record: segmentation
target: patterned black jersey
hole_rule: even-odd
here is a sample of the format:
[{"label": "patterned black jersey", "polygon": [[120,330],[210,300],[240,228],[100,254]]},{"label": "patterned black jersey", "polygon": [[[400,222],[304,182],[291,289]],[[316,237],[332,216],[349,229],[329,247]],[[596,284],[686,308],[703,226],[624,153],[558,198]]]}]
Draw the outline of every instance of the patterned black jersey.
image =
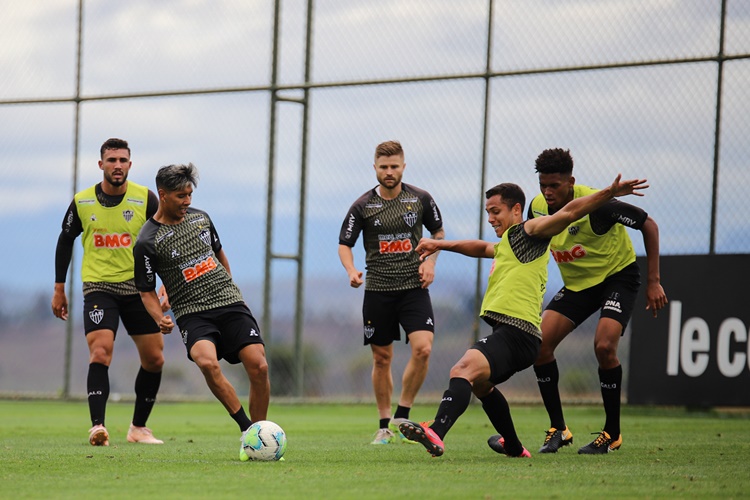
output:
[{"label": "patterned black jersey", "polygon": [[135,284],[139,292],[155,291],[157,273],[160,277],[167,291],[172,309],[176,318],[186,314],[214,309],[244,301],[241,292],[227,271],[217,259],[216,254],[222,249],[219,237],[207,213],[190,207],[183,221],[175,225],[160,224],[151,218],[143,226],[133,251],[135,263]]},{"label": "patterned black jersey", "polygon": [[432,233],[442,228],[442,219],[438,206],[428,192],[402,182],[402,192],[393,200],[384,200],[378,193],[376,188],[371,189],[355,201],[342,225],[339,238],[339,243],[350,247],[354,246],[361,232],[363,232],[363,242],[366,253],[366,276],[365,289],[371,291],[395,291],[420,287],[419,269],[420,263],[418,254],[414,250],[422,236],[422,225]]}]

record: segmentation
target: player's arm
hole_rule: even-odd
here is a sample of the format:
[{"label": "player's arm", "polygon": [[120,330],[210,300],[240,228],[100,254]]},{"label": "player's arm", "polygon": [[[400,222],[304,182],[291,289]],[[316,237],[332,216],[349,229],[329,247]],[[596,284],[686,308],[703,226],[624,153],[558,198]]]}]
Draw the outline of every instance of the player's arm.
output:
[{"label": "player's arm", "polygon": [[424,260],[440,250],[444,250],[465,255],[470,257],[481,258],[494,258],[494,244],[481,240],[453,240],[422,238],[417,246],[416,250],[420,255],[420,259]]},{"label": "player's arm", "polygon": [[151,290],[149,291],[139,291],[141,299],[150,316],[152,317],[159,327],[162,334],[170,334],[174,326],[171,316],[163,314],[161,302],[155,290]]},{"label": "player's arm", "polygon": [[363,284],[363,280],[362,279],[363,273],[356,268],[354,264],[354,258],[352,248],[347,245],[339,243],[338,254],[341,262],[346,271],[349,278],[350,287],[357,288]]},{"label": "player's arm", "polygon": [[657,317],[658,310],[662,309],[668,302],[664,289],[660,283],[659,262],[659,235],[658,226],[654,220],[649,216],[642,226],[641,231],[643,237],[647,263],[647,287],[646,292],[647,304],[646,309],[651,310],[654,317]]},{"label": "player's arm", "polygon": [[577,198],[571,201],[553,215],[531,219],[526,221],[524,228],[528,235],[538,238],[550,238],[565,230],[568,225],[602,206],[613,198],[633,194],[639,196],[644,196],[638,191],[649,187],[644,179],[636,179],[621,181],[621,175],[619,174],[610,186],[587,196]]},{"label": "player's arm", "polygon": [[57,242],[55,253],[55,280],[52,300],[51,305],[54,316],[63,320],[67,320],[68,316],[68,302],[65,290],[66,277],[72,256],[74,243],[77,236],[81,234],[82,230],[82,225],[77,213],[75,206],[75,200],[70,205],[63,220],[62,229]]},{"label": "player's arm", "polygon": [[133,249],[134,267],[134,280],[136,288],[147,311],[157,324],[163,334],[170,334],[174,326],[171,316],[165,315],[162,302],[156,292],[156,281],[158,260],[153,243],[155,227],[147,221],[140,231],[136,244]]}]

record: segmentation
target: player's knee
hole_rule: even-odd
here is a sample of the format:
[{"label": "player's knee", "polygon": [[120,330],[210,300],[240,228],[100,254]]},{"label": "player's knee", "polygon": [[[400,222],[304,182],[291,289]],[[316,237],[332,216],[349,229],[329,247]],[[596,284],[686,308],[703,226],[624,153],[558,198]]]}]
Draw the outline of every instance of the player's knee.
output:
[{"label": "player's knee", "polygon": [[425,345],[415,348],[412,352],[412,357],[416,360],[422,362],[427,362],[431,354],[432,349],[431,345]]},{"label": "player's knee", "polygon": [[611,342],[605,341],[601,341],[596,343],[594,348],[596,357],[600,362],[603,361],[611,360],[617,357],[617,344]]},{"label": "player's knee", "polygon": [[156,373],[161,372],[164,364],[164,357],[162,352],[146,355],[142,358],[141,363],[144,369],[149,372]]},{"label": "player's knee", "polygon": [[387,353],[373,352],[373,363],[376,368],[386,368],[390,367],[392,359],[391,355]]},{"label": "player's knee", "polygon": [[450,378],[462,378],[469,379],[469,364],[463,360],[461,360],[453,366],[450,371]]},{"label": "player's knee", "polygon": [[112,358],[112,350],[106,348],[102,346],[98,346],[91,349],[90,354],[90,363],[94,363],[103,364],[109,366],[111,362]]},{"label": "player's knee", "polygon": [[261,358],[260,360],[251,364],[248,368],[248,374],[251,380],[263,381],[268,378],[268,364],[265,358]]},{"label": "player's knee", "polygon": [[217,359],[213,359],[209,357],[194,357],[194,361],[202,373],[207,377],[214,377],[221,372],[219,363]]}]

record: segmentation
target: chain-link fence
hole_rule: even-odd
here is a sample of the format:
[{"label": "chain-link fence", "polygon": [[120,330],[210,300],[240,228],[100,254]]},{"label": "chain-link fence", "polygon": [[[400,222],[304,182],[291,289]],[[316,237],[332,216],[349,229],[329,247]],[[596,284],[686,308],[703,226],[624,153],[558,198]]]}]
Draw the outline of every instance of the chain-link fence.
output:
[{"label": "chain-link fence", "polygon": [[[576,181],[600,188],[617,175],[647,177],[652,185],[645,198],[636,200],[659,224],[662,254],[746,253],[750,247],[750,223],[746,221],[750,119],[750,3],[738,1],[549,2],[541,0],[380,0],[156,2],[138,0],[122,3],[54,0],[42,2],[4,2],[0,25],[0,208],[8,239],[0,297],[0,392],[84,395],[88,355],[82,332],[79,264],[73,266],[73,298],[70,328],[50,316],[54,250],[64,212],[74,193],[99,181],[98,148],[107,137],[127,138],[133,149],[131,179],[152,188],[158,166],[193,161],[203,174],[192,203],[214,217],[236,280],[257,317],[263,316],[275,395],[372,400],[370,350],[362,346],[361,290],[352,290],[336,254],[339,226],[353,200],[377,183],[371,165],[375,145],[386,139],[399,139],[407,150],[405,181],[430,190],[441,208],[448,238],[491,238],[483,211],[483,189],[506,180],[523,186],[529,199],[537,190],[533,161],[543,148],[569,147],[576,161]],[[420,399],[443,392],[452,365],[485,327],[478,323],[476,296],[482,289],[490,264],[443,253],[432,290],[437,332],[431,365]],[[586,323],[558,349],[565,399],[583,398],[598,391],[591,324]],[[167,361],[161,395],[180,397],[209,396],[202,378],[186,357],[178,334],[167,340]],[[112,393],[131,394],[138,356],[121,328],[111,369]],[[505,390],[514,398],[539,398],[531,369],[514,377]],[[394,363],[396,394],[409,349],[398,343]],[[559,274],[551,267],[550,291],[560,287]],[[628,335],[621,342],[621,359],[627,368]],[[644,254],[640,233],[631,233],[638,253]],[[365,267],[360,244],[355,250],[358,267]],[[707,291],[707,300],[721,300],[720,292]],[[239,372],[231,381],[246,392]]]}]

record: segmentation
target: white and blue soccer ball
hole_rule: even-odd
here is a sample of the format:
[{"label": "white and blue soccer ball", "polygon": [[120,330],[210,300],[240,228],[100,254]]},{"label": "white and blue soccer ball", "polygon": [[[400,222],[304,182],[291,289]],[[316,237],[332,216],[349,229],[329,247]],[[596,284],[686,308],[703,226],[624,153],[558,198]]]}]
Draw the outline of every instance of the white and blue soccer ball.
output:
[{"label": "white and blue soccer ball", "polygon": [[262,461],[275,461],[281,459],[286,450],[287,444],[287,439],[284,430],[277,424],[271,421],[263,420],[252,424],[243,435],[242,446],[249,460]]}]

